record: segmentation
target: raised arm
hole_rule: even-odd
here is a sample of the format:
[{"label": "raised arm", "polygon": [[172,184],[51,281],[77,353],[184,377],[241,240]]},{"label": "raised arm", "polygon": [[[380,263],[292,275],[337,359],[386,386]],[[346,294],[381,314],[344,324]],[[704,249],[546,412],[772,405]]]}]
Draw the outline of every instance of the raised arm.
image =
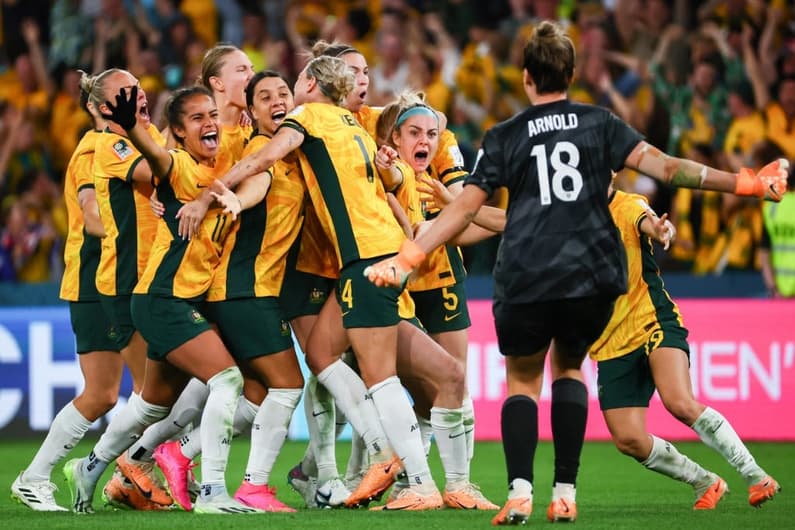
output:
[{"label": "raised arm", "polygon": [[761,111],[764,111],[770,99],[770,93],[762,71],[761,65],[752,44],[753,30],[748,24],[743,26],[742,35],[742,41],[743,59],[747,74],[753,89],[756,107]]},{"label": "raised arm", "polygon": [[39,27],[37,23],[31,19],[27,19],[22,22],[22,33],[28,47],[29,54],[36,78],[40,89],[47,93],[48,99],[52,99],[55,93],[55,85],[52,80],[47,69],[46,59],[39,39],[40,35]]},{"label": "raised arm", "polygon": [[[115,97],[115,105],[108,101],[105,102],[106,112],[100,107],[103,117],[120,125],[125,131],[132,142],[148,162],[151,172],[160,177],[166,176],[172,165],[172,157],[169,151],[156,143],[147,130],[137,122],[137,116],[146,101],[144,94],[139,97],[138,87],[134,86],[128,89],[123,87]],[[134,176],[134,180],[144,180],[143,174],[136,171],[138,178]],[[142,172],[147,168],[141,168]]]},{"label": "raised arm", "polygon": [[775,46],[776,36],[777,31],[784,17],[784,13],[780,7],[775,7],[771,5],[767,7],[767,14],[765,24],[762,30],[758,46],[758,55],[760,62],[760,71],[767,86],[772,84],[777,80],[776,60],[778,53]]}]

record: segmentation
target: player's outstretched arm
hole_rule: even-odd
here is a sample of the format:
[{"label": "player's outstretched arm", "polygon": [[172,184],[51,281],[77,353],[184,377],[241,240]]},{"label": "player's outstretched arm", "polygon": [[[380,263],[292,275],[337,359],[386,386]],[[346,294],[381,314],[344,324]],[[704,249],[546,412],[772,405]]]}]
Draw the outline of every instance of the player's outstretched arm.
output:
[{"label": "player's outstretched arm", "polygon": [[233,190],[245,178],[259,174],[270,169],[276,161],[280,160],[299,147],[304,142],[304,134],[292,127],[284,126],[278,129],[272,140],[258,150],[250,154],[235,164],[222,178],[223,184]]},{"label": "player's outstretched arm", "polygon": [[[463,185],[459,181],[448,187],[442,184],[439,180],[420,175],[417,179],[417,190],[426,203],[426,207],[430,209],[436,208],[443,209],[450,203],[463,191]],[[477,231],[470,234],[464,239],[470,245],[504,231],[506,215],[505,211],[500,208],[482,205],[471,223],[480,227],[491,234],[479,231],[480,239]],[[465,246],[467,243],[456,242],[460,246]]]},{"label": "player's outstretched arm", "polygon": [[121,88],[119,93],[115,95],[115,105],[109,101],[104,102],[109,111],[102,113],[103,118],[119,124],[125,131],[132,142],[145,158],[151,168],[151,172],[160,177],[167,175],[172,163],[172,157],[168,150],[157,144],[146,129],[136,121],[142,106],[146,103],[145,98],[138,98],[138,86],[133,86],[129,88]]},{"label": "player's outstretched arm", "polygon": [[785,159],[779,159],[766,165],[757,171],[742,167],[737,174],[723,171],[686,159],[671,156],[645,142],[640,142],[633,150],[624,162],[626,166],[639,171],[654,178],[678,187],[697,188],[732,193],[741,196],[754,196],[778,203],[786,190],[788,163]]},{"label": "player's outstretched arm", "polygon": [[245,179],[237,188],[234,192],[225,186],[221,180],[216,179],[210,187],[210,193],[218,203],[224,207],[223,213],[231,213],[234,221],[239,215],[242,211],[253,207],[260,203],[266,196],[272,181],[272,177],[270,172],[266,171]]},{"label": "player's outstretched arm", "polygon": [[464,186],[464,191],[439,214],[430,229],[421,234],[415,241],[405,240],[398,254],[392,257],[381,261],[365,269],[364,274],[372,282],[379,286],[402,287],[409,275],[425,258],[427,254],[459,233],[470,223],[487,197],[486,192],[474,185]]}]

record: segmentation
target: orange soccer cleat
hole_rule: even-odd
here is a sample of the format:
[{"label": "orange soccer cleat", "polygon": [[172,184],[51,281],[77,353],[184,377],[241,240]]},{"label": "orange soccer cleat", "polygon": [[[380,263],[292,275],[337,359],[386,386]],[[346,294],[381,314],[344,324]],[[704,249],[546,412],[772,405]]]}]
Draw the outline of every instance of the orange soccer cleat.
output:
[{"label": "orange soccer cleat", "polygon": [[378,500],[382,495],[395,481],[395,476],[401,468],[400,460],[395,456],[389,461],[371,464],[367,472],[356,489],[345,502],[345,507],[356,507],[361,505],[365,506],[373,500]]},{"label": "orange soccer cleat", "polygon": [[518,525],[526,523],[532,512],[532,499],[528,497],[515,497],[517,498],[508,499],[505,505],[500,511],[492,520],[492,525]]},{"label": "orange soccer cleat", "polygon": [[452,491],[446,490],[443,495],[443,502],[447,507],[455,509],[478,510],[499,510],[499,506],[488,500],[476,485],[467,482],[463,487]]},{"label": "orange soccer cleat", "polygon": [[708,510],[715,509],[718,503],[729,490],[726,482],[715,474],[713,482],[709,486],[697,499],[694,505],[694,510]]},{"label": "orange soccer cleat", "polygon": [[117,458],[116,463],[121,473],[139,488],[144,497],[164,506],[170,506],[173,501],[158,477],[155,475],[154,462],[137,462],[129,460],[126,450]]},{"label": "orange soccer cleat", "polygon": [[577,511],[576,502],[561,498],[551,502],[547,511],[547,519],[551,522],[575,522],[577,515]]},{"label": "orange soccer cleat", "polygon": [[105,504],[118,509],[148,511],[168,510],[169,506],[159,504],[145,497],[138,487],[133,482],[128,479],[117,469],[110,480],[105,485],[102,492],[102,499]]},{"label": "orange soccer cleat", "polygon": [[371,511],[394,511],[398,510],[409,511],[423,511],[440,509],[443,505],[442,497],[435,488],[432,492],[426,495],[421,494],[414,488],[405,488],[399,493],[395,499],[382,506],[371,507]]},{"label": "orange soccer cleat", "polygon": [[751,506],[757,507],[761,507],[762,504],[771,499],[781,490],[779,483],[769,475],[749,487],[749,502]]}]

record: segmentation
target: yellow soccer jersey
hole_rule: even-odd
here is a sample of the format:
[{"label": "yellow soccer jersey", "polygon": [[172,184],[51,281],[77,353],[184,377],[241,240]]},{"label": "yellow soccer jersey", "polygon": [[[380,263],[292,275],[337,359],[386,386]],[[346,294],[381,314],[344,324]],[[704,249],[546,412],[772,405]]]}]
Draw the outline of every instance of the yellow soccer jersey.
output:
[{"label": "yellow soccer jersey", "polygon": [[447,186],[464,179],[468,173],[464,165],[464,159],[459,147],[454,133],[448,129],[446,129],[440,132],[438,149],[431,163],[431,176],[435,178]]},{"label": "yellow soccer jersey", "polygon": [[326,235],[313,206],[310,200],[306,199],[304,203],[304,217],[300,235],[300,246],[296,262],[296,269],[302,272],[332,279],[338,279],[340,275],[337,254],[332,243]]},{"label": "yellow soccer jersey", "polygon": [[[403,176],[403,182],[393,193],[407,215],[412,226],[416,225],[424,220],[420,195],[417,189],[417,178],[414,169],[402,160],[398,159],[395,161],[397,167]],[[424,172],[422,176],[428,176]]]},{"label": "yellow soccer jersey", "polygon": [[237,124],[233,126],[226,125],[222,126],[219,151],[224,152],[231,156],[234,163],[242,159],[244,150],[247,143],[252,134],[252,126],[242,126]]},{"label": "yellow soccer jersey", "polygon": [[[414,170],[406,163],[399,159],[395,161],[403,176],[403,182],[394,192],[396,198],[403,208],[407,215],[412,226],[424,220],[419,193],[416,186],[416,178]],[[398,299],[398,313],[401,318],[406,319],[410,319],[415,317],[415,304],[408,290],[404,289],[401,293]]]},{"label": "yellow soccer jersey", "polygon": [[747,117],[734,118],[731,123],[725,137],[723,149],[725,153],[735,153],[745,155],[750,155],[752,148],[765,137],[765,124],[762,115],[758,112],[754,112]]},{"label": "yellow soccer jersey", "polygon": [[60,298],[69,301],[89,301],[98,299],[95,280],[101,250],[100,239],[90,235],[84,231],[83,213],[78,200],[78,193],[85,188],[94,188],[93,162],[96,141],[103,131],[90,130],[83,135],[68,164],[64,181],[64,196],[68,219],[68,230],[64,250],[64,270],[60,291]]},{"label": "yellow soccer jersey", "polygon": [[[137,165],[144,160],[142,156],[129,139],[117,134],[107,131],[97,137],[94,161],[94,181],[101,219],[106,233],[102,241],[102,251],[96,279],[97,290],[102,294],[110,296],[130,294],[146,265],[157,228],[157,219],[151,209],[149,200],[153,190],[152,183],[133,182],[132,176]],[[166,142],[153,125],[148,132],[161,146]]]},{"label": "yellow soccer jersey", "polygon": [[184,149],[171,150],[173,162],[169,175],[158,183],[158,199],[165,205],[165,214],[159,221],[156,234],[148,264],[135,288],[134,293],[141,294],[149,293],[185,299],[195,299],[204,295],[211,285],[214,273],[219,265],[226,238],[234,223],[231,214],[224,214],[221,206],[215,202],[207,212],[197,234],[188,241],[178,236],[179,220],[174,216],[184,204],[197,198],[215,179],[224,175],[233,165],[231,158],[220,153],[213,168],[197,163]]},{"label": "yellow soccer jersey", "polygon": [[304,136],[299,159],[310,197],[325,233],[336,249],[339,268],[356,261],[396,253],[405,237],[387,203],[384,188],[373,162],[376,151],[375,142],[346,109],[325,103],[307,103],[296,108],[289,113],[282,126],[291,127],[301,132]]},{"label": "yellow soccer jersey", "polygon": [[383,107],[372,107],[364,104],[359,111],[353,114],[358,122],[373,139],[377,139],[376,128],[377,121],[383,110]]},{"label": "yellow soccer jersey", "polygon": [[616,301],[613,314],[601,336],[591,347],[589,354],[594,360],[602,361],[622,356],[648,343],[652,333],[659,328],[659,315],[663,313],[674,316],[681,326],[681,315],[665,289],[654,257],[651,239],[640,232],[640,223],[647,215],[648,204],[643,196],[616,191],[611,199],[609,207],[615,223],[619,229],[626,250],[628,267],[628,292],[620,296]]},{"label": "yellow soccer jersey", "polygon": [[[241,213],[239,220],[226,239],[220,263],[207,294],[207,301],[214,301],[238,298],[279,296],[286,268],[286,257],[301,228],[301,220],[305,190],[304,182],[295,163],[279,161],[271,168],[272,180],[266,199],[259,204]],[[271,140],[262,134],[253,137],[244,150],[243,157],[259,149]]]},{"label": "yellow soccer jersey", "polygon": [[765,116],[767,123],[767,136],[783,149],[788,159],[791,160],[795,159],[795,118],[789,119],[779,103],[777,102],[770,102],[765,110]]},{"label": "yellow soccer jersey", "polygon": [[[433,251],[415,272],[408,286],[409,290],[413,292],[431,290],[454,285],[459,281],[463,281],[466,275],[460,250],[456,247],[451,245],[444,245]],[[430,167],[430,177],[438,180],[447,187],[466,178],[468,173],[464,167],[464,161],[454,134],[448,130],[443,130],[440,135],[438,149]],[[431,218],[438,214],[438,209],[424,211]]]}]

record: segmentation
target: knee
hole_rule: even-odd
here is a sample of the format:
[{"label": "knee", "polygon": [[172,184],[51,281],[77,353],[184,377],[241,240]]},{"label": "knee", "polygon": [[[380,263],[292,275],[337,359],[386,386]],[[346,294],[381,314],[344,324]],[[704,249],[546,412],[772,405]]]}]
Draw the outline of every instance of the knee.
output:
[{"label": "knee", "polygon": [[645,459],[648,455],[645,445],[648,445],[648,435],[639,436],[635,434],[627,433],[627,434],[613,435],[613,442],[618,451],[625,455],[641,460]]},{"label": "knee", "polygon": [[327,368],[329,366],[334,363],[337,359],[332,356],[315,348],[312,348],[310,343],[306,352],[305,361],[309,369],[313,374],[317,375]]},{"label": "knee", "polygon": [[237,366],[232,366],[227,368],[226,368],[217,373],[206,382],[210,392],[223,388],[229,388],[238,395],[240,394],[243,388],[244,379],[240,370]]},{"label": "knee", "polygon": [[695,400],[689,397],[682,398],[668,399],[664,400],[664,405],[668,412],[678,420],[683,423],[689,426],[694,423],[704,408]]},{"label": "knee", "polygon": [[116,404],[118,400],[118,388],[106,389],[96,389],[86,388],[82,395],[81,408],[85,410],[84,415],[89,419],[95,420],[110,411]]},{"label": "knee", "polygon": [[465,371],[465,367],[463,362],[448,355],[448,361],[444,369],[438,374],[440,390],[448,393],[461,394],[462,398],[465,391],[466,382]]}]

